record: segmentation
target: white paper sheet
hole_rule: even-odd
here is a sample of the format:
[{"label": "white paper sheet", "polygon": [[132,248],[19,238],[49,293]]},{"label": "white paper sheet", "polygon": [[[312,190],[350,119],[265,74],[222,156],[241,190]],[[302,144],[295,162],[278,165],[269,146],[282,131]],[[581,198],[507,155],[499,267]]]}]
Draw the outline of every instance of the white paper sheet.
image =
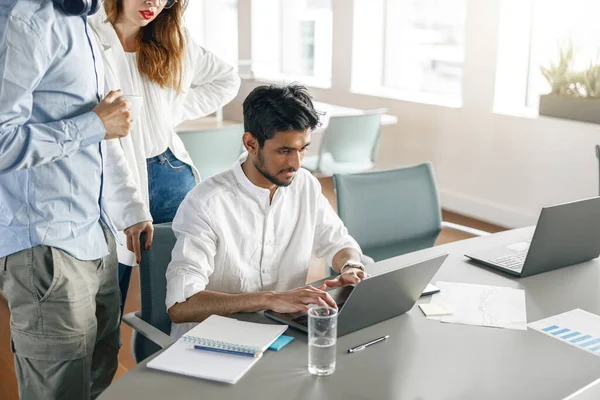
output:
[{"label": "white paper sheet", "polygon": [[440,287],[440,292],[433,295],[431,303],[444,303],[450,306],[454,311],[453,315],[432,318],[443,322],[522,330],[527,330],[527,324],[525,294],[524,290],[501,287],[462,283],[444,282],[437,281],[436,286]]},{"label": "white paper sheet", "polygon": [[575,309],[568,312],[530,323],[529,327],[565,343],[596,355],[600,357],[600,316],[588,312],[580,309]]}]

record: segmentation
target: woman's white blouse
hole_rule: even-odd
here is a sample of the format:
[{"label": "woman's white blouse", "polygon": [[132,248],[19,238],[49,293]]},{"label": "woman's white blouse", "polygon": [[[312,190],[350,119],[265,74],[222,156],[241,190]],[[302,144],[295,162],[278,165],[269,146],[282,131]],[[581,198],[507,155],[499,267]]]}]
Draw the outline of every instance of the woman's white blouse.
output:
[{"label": "woman's white blouse", "polygon": [[[135,55],[125,52],[111,23],[107,21],[106,13],[102,7],[100,11],[90,18],[90,23],[98,42],[104,64],[105,92],[122,88],[123,94],[136,94],[144,97],[144,104],[141,117],[134,121],[129,135],[118,140],[107,140],[108,149],[104,159],[106,182],[106,190],[124,194],[116,197],[107,207],[107,212],[120,230],[151,218],[149,210],[148,180],[146,159],[170,149],[177,158],[192,167],[197,182],[200,176],[175,129],[177,125],[186,120],[199,118],[212,113],[232,100],[237,94],[240,84],[240,78],[232,67],[208,51],[197,45],[185,29],[186,45],[184,55],[184,70],[181,91],[161,87],[142,76],[138,71]],[[129,265],[135,265],[135,256],[123,246],[118,246],[119,262]],[[137,196],[128,195],[124,187],[133,185],[137,188]],[[121,232],[121,240],[125,242]]]},{"label": "woman's white blouse", "polygon": [[169,146],[172,132],[169,128],[160,123],[161,114],[160,110],[161,102],[156,96],[164,95],[173,96],[172,89],[162,88],[157,84],[147,79],[143,79],[137,67],[137,53],[132,53],[126,52],[125,54],[131,73],[133,91],[132,95],[143,96],[143,104],[140,117],[142,121],[141,124],[144,128],[134,132],[138,137],[136,141],[143,149],[148,158],[156,156],[165,152]]}]

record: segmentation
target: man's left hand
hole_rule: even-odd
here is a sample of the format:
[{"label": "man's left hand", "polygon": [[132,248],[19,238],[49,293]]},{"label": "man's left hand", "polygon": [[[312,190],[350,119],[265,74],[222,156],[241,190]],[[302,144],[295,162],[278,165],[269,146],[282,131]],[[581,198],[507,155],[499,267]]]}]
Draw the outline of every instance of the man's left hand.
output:
[{"label": "man's left hand", "polygon": [[335,278],[330,280],[326,280],[323,285],[318,289],[323,290],[327,288],[345,286],[357,284],[369,275],[365,272],[359,268],[348,267],[344,269],[343,273],[339,275]]}]

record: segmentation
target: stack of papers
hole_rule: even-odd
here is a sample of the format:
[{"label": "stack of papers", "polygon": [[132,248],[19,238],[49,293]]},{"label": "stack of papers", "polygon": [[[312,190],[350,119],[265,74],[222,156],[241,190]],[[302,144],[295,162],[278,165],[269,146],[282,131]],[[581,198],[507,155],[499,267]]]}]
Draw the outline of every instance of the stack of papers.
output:
[{"label": "stack of papers", "polygon": [[432,296],[431,304],[439,303],[452,310],[452,315],[446,315],[439,317],[427,317],[431,319],[436,319],[446,323],[452,323],[481,326],[523,330],[527,330],[526,306],[524,290],[493,286],[437,281],[436,286],[440,287],[440,292]]},{"label": "stack of papers", "polygon": [[418,304],[423,313],[428,317],[432,317],[448,315],[452,315],[454,312],[451,307],[443,303],[426,303]]}]

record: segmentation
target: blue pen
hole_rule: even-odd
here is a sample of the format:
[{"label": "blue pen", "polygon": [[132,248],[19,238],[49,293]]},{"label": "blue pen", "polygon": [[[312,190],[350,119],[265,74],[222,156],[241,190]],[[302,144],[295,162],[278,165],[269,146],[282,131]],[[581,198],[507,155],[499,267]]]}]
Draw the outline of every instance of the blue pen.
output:
[{"label": "blue pen", "polygon": [[203,350],[221,353],[236,355],[244,356],[249,357],[256,358],[260,357],[260,354],[256,353],[251,353],[243,352],[232,350],[223,349],[208,347],[198,345],[194,345],[194,349],[197,350]]}]

